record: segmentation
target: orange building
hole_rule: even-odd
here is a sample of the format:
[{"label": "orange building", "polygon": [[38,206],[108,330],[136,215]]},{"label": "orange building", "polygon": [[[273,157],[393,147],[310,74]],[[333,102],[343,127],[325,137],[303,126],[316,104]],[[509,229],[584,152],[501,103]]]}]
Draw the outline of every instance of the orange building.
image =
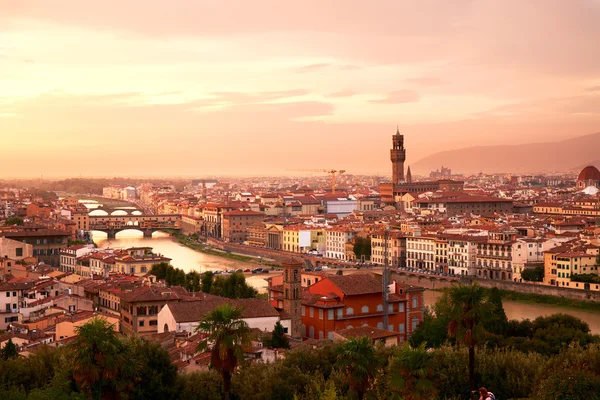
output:
[{"label": "orange building", "polygon": [[[334,339],[334,331],[366,326],[400,333],[400,341],[405,341],[416,328],[423,317],[424,301],[423,295],[424,289],[420,287],[402,285],[394,281],[390,286],[390,290],[388,306],[388,326],[384,328],[383,324],[382,283],[372,274],[335,275],[327,275],[304,290],[301,302],[301,313],[302,317],[301,334],[303,338],[324,339]],[[272,279],[269,283],[269,298],[273,306],[281,308],[286,304],[282,285],[277,285],[278,280]]]}]

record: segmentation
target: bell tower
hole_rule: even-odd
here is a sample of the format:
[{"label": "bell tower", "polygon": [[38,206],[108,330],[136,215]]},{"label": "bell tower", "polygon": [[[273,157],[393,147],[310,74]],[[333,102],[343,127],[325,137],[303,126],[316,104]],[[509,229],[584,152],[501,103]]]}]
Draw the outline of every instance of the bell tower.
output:
[{"label": "bell tower", "polygon": [[290,259],[282,263],[284,278],[283,282],[284,298],[283,308],[291,316],[291,332],[288,332],[292,338],[301,339],[301,301],[302,297],[301,278],[302,261],[291,258]]},{"label": "bell tower", "polygon": [[390,155],[392,163],[392,181],[393,185],[397,185],[404,182],[404,163],[406,158],[406,154],[404,146],[404,137],[400,133],[398,127],[395,135],[393,135],[393,146],[390,151]]}]

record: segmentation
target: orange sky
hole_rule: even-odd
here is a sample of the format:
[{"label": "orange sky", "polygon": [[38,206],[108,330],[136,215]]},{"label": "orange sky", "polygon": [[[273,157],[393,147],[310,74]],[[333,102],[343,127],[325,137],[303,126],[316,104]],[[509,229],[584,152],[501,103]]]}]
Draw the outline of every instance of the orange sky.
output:
[{"label": "orange sky", "polygon": [[417,0],[306,0],[293,2],[277,0],[126,0],[83,1],[79,0],[0,0],[0,178],[31,176],[113,176],[255,174],[285,175],[288,168],[340,168],[352,173],[390,173],[389,148],[397,123],[405,136],[409,163],[434,152],[474,145],[551,141],[600,131],[600,0]]}]

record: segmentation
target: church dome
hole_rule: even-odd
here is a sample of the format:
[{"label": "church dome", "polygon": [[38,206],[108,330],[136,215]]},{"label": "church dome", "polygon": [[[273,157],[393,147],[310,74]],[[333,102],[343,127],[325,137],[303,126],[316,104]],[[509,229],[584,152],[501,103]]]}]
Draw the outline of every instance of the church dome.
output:
[{"label": "church dome", "polygon": [[580,172],[578,176],[577,181],[582,182],[591,180],[596,181],[600,181],[600,172],[596,167],[589,165],[591,166],[587,166]]}]

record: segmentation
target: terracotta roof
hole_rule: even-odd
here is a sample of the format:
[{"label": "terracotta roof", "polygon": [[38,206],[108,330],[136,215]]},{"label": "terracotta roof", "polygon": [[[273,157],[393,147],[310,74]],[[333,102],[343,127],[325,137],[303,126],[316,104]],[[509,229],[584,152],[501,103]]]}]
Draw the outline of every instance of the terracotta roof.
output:
[{"label": "terracotta roof", "polygon": [[[370,274],[352,274],[350,275],[331,275],[326,278],[340,289],[346,296],[353,295],[358,295],[374,293],[382,293],[382,283],[376,279]],[[322,282],[326,279],[324,279],[319,282]]]},{"label": "terracotta roof", "polygon": [[577,180],[578,181],[587,181],[589,180],[600,181],[600,172],[596,167],[589,165],[591,166],[586,166],[579,174]]},{"label": "terracotta roof", "polygon": [[180,323],[185,322],[195,322],[200,321],[205,314],[212,311],[218,306],[227,303],[231,304],[237,307],[243,307],[242,318],[275,317],[280,315],[278,311],[266,300],[260,299],[236,299],[216,298],[216,299],[193,301],[171,303],[167,304],[176,322]]}]

